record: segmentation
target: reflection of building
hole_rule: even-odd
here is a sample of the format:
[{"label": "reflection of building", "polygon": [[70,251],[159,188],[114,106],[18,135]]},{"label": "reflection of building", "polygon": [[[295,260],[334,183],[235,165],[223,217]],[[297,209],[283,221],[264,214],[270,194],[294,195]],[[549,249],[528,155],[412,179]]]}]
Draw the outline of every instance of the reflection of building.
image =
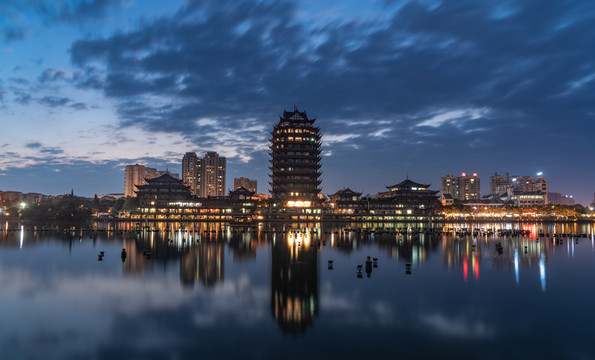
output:
[{"label": "reflection of building", "polygon": [[180,262],[180,280],[183,285],[192,286],[197,279],[206,287],[211,287],[224,280],[224,244],[220,242],[203,241],[200,244],[190,248],[186,253],[182,255]]},{"label": "reflection of building", "polygon": [[199,182],[200,177],[199,170],[199,160],[195,152],[187,152],[184,156],[182,160],[182,179],[185,185],[189,187],[192,195],[197,195],[197,185]]},{"label": "reflection of building", "polygon": [[198,196],[202,197],[215,196],[225,196],[226,188],[226,157],[220,157],[217,152],[207,152],[204,158],[198,161],[198,166],[199,172],[197,180],[197,186],[196,191]]},{"label": "reflection of building", "polygon": [[271,299],[271,309],[282,330],[287,333],[298,334],[304,332],[318,314],[318,275],[317,248],[311,243],[310,232],[288,231],[284,241],[275,241],[272,246]]},{"label": "reflection of building", "polygon": [[149,259],[142,255],[142,249],[139,248],[139,243],[133,238],[127,238],[125,237],[123,241],[123,246],[127,251],[127,256],[124,262],[122,262],[122,269],[124,273],[141,273],[147,270],[154,268],[155,263]]},{"label": "reflection of building", "polygon": [[270,147],[271,151],[271,192],[273,202],[282,207],[310,207],[315,205],[318,201],[319,186],[321,182],[320,177],[321,146],[319,128],[313,126],[315,119],[308,119],[306,112],[299,112],[295,107],[293,112],[284,111],[283,115],[273,129]]}]

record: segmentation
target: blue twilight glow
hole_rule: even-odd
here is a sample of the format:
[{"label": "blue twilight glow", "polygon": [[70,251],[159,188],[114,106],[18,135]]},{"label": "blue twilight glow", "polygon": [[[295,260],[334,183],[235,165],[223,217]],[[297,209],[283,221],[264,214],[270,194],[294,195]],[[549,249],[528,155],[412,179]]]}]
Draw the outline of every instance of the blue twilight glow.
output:
[{"label": "blue twilight glow", "polygon": [[180,172],[182,155],[187,151],[217,151],[228,158],[228,179],[241,176],[257,179],[264,189],[268,181],[267,144],[269,132],[281,112],[296,105],[315,118],[323,131],[324,193],[331,193],[345,185],[364,193],[375,193],[409,175],[417,181],[438,185],[441,176],[471,168],[483,175],[482,193],[488,193],[488,175],[496,172],[518,174],[546,173],[550,190],[564,193],[573,188],[578,203],[588,204],[592,198],[595,168],[583,165],[586,157],[567,154],[591,154],[595,120],[595,46],[595,1],[532,0],[496,2],[461,0],[314,1],[310,0],[257,1],[157,0],[4,0],[0,2],[0,115],[3,136],[0,142],[0,189],[63,195],[73,189],[81,196],[123,191],[123,166],[136,162]]}]

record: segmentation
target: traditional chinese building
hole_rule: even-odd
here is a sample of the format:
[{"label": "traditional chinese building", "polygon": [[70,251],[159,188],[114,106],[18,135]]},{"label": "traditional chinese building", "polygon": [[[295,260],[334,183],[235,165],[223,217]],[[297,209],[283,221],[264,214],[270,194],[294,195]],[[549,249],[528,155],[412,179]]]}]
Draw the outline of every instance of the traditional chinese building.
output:
[{"label": "traditional chinese building", "polygon": [[399,183],[391,186],[387,186],[388,191],[379,193],[377,197],[393,200],[406,207],[421,208],[433,208],[435,204],[437,197],[436,195],[439,191],[429,190],[428,189],[430,185],[422,184],[407,179]]},{"label": "traditional chinese building", "polygon": [[321,144],[320,129],[314,126],[315,119],[309,119],[305,112],[301,112],[295,107],[293,111],[284,111],[278,123],[274,127],[270,141],[271,171],[271,186],[272,202],[275,206],[287,208],[298,207],[314,207],[318,202],[318,194],[321,190],[319,186],[321,182],[320,178]]},{"label": "traditional chinese building", "polygon": [[348,188],[344,188],[331,195],[328,195],[330,200],[329,205],[335,212],[340,213],[353,213],[359,210],[367,210],[367,202],[362,201],[360,192],[356,192]]},{"label": "traditional chinese building", "polygon": [[183,201],[191,198],[190,188],[183,184],[183,181],[176,178],[167,173],[152,179],[146,179],[147,185],[137,185],[138,190],[136,192],[139,202],[139,207],[155,206],[156,207],[163,206],[172,201]]}]

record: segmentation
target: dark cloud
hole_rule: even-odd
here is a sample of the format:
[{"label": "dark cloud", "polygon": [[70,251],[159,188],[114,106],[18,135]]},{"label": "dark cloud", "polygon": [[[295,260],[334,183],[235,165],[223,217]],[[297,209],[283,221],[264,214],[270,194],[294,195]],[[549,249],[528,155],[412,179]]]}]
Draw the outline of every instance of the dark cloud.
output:
[{"label": "dark cloud", "polygon": [[65,80],[69,79],[69,75],[66,71],[58,69],[48,68],[47,67],[42,73],[39,78],[39,81],[43,83],[48,82],[60,80]]},{"label": "dark cloud", "polygon": [[56,107],[65,106],[69,104],[72,100],[66,97],[50,96],[45,96],[40,99],[37,101],[41,104],[50,107]]},{"label": "dark cloud", "polygon": [[28,105],[33,98],[32,97],[30,94],[18,91],[14,92],[14,94],[15,98],[14,99],[15,102],[21,105]]},{"label": "dark cloud", "polygon": [[67,23],[82,24],[88,22],[94,22],[101,21],[107,17],[110,10],[122,6],[122,0],[77,0],[73,1],[67,0],[50,1],[44,0],[1,0],[0,5],[0,36],[0,41],[8,42],[25,39],[30,32],[27,26],[32,24],[23,24],[22,19],[29,17],[31,13],[35,14],[47,25],[53,25],[57,23]]},{"label": "dark cloud", "polygon": [[0,27],[0,36],[4,38],[5,42],[9,42],[22,39],[25,38],[27,32],[25,28],[18,26],[12,26],[10,27]]},{"label": "dark cloud", "polygon": [[26,147],[31,149],[35,149],[43,147],[42,146],[42,144],[38,142],[34,142],[26,144]]},{"label": "dark cloud", "polygon": [[78,102],[80,103],[75,103],[69,106],[77,110],[87,110],[88,108],[86,104],[84,103],[82,103]]},{"label": "dark cloud", "polygon": [[7,79],[14,83],[20,85],[29,85],[30,83],[30,81],[24,78],[18,77],[11,77]]},{"label": "dark cloud", "polygon": [[[503,111],[532,111],[536,106],[564,99],[549,99],[566,91],[572,81],[577,81],[593,72],[593,51],[586,46],[595,40],[589,24],[593,17],[593,6],[578,10],[555,1],[549,2],[533,1],[515,3],[516,12],[498,19],[497,9],[478,5],[474,2],[447,1],[434,10],[413,1],[402,8],[385,28],[369,29],[366,24],[344,23],[330,24],[322,29],[310,29],[296,21],[296,8],[291,3],[265,4],[258,2],[228,3],[224,6],[200,8],[207,13],[202,20],[190,21],[192,13],[170,19],[161,19],[130,33],[118,34],[106,39],[81,40],[72,45],[72,62],[81,65],[102,61],[108,70],[104,86],[105,93],[111,97],[124,100],[120,109],[124,119],[162,128],[171,119],[177,119],[173,128],[184,128],[200,117],[227,116],[259,116],[280,110],[278,105],[296,102],[314,109],[322,116],[336,118],[394,117],[453,107],[488,107]],[[143,96],[172,96],[176,101],[168,107],[145,103]],[[139,102],[148,105],[138,120],[126,107]],[[321,44],[311,43],[314,34],[326,38]],[[565,21],[570,23],[557,29]]]},{"label": "dark cloud", "polygon": [[[266,140],[266,132],[282,109],[297,104],[319,118],[324,133],[362,135],[349,140],[325,145],[328,150],[378,149],[380,155],[420,148],[420,159],[432,153],[426,146],[446,146],[457,140],[452,156],[464,156],[471,148],[477,155],[490,151],[477,137],[487,132],[510,146],[515,146],[520,138],[527,147],[542,146],[544,140],[561,131],[583,133],[585,126],[594,131],[592,96],[595,84],[593,80],[581,82],[595,72],[595,36],[591,25],[595,19],[595,6],[585,2],[571,7],[564,1],[519,1],[490,4],[456,0],[429,7],[421,2],[412,1],[400,8],[385,24],[336,20],[321,27],[309,27],[307,18],[300,20],[298,6],[292,2],[263,3],[254,1],[191,2],[173,18],[162,18],[130,32],[75,42],[71,48],[72,62],[82,68],[99,65],[106,74],[80,77],[94,80],[93,85],[118,102],[117,110],[123,125],[139,125],[151,130],[178,132],[205,146],[225,145],[245,154],[260,150]],[[415,126],[441,114],[470,113],[480,113],[476,119],[465,116],[452,117],[434,126]]]},{"label": "dark cloud", "polygon": [[62,154],[65,152],[63,150],[57,147],[45,147],[40,150],[40,153],[51,155],[55,155]]},{"label": "dark cloud", "polygon": [[107,16],[108,10],[121,6],[122,0],[83,0],[73,3],[65,3],[60,7],[58,11],[54,13],[50,12],[57,20],[75,23],[79,23],[89,21],[96,21]]},{"label": "dark cloud", "polygon": [[[266,162],[263,152],[271,125],[279,113],[295,104],[317,117],[324,134],[335,136],[334,141],[324,141],[325,152],[334,154],[325,163],[325,181],[340,181],[346,158],[367,162],[365,156],[375,156],[384,161],[391,173],[382,177],[398,176],[409,168],[432,167],[432,171],[418,170],[421,176],[435,180],[436,174],[471,168],[490,173],[494,171],[525,172],[562,162],[579,167],[564,157],[570,147],[578,153],[589,153],[590,134],[595,132],[595,112],[592,96],[595,91],[595,3],[554,0],[501,1],[496,3],[459,0],[436,2],[412,1],[394,8],[388,0],[382,18],[369,20],[343,18],[311,22],[294,1],[266,2],[248,0],[244,1],[187,1],[177,14],[142,23],[137,28],[108,36],[82,39],[71,45],[71,60],[80,69],[70,74],[49,67],[38,79],[43,83],[59,80],[71,81],[77,88],[99,90],[114,101],[122,126],[137,125],[149,130],[174,132],[206,148],[221,146]],[[7,3],[29,4],[51,21],[82,22],[107,16],[109,10],[121,5],[121,1],[40,2],[22,0]],[[27,106],[33,100],[50,107],[64,106],[82,110],[88,106],[66,97],[37,95],[32,91],[12,91],[16,102]],[[4,1],[0,6],[0,20],[10,14]],[[510,169],[511,159],[517,159],[521,169]],[[362,174],[362,178],[349,187],[367,183]]]}]

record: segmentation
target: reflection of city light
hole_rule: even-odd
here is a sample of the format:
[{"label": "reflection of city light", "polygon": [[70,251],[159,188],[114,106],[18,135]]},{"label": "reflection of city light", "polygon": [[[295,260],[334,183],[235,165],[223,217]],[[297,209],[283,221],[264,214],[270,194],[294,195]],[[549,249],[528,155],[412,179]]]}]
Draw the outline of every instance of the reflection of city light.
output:
[{"label": "reflection of city light", "polygon": [[20,231],[20,246],[21,250],[23,246],[24,234],[24,228],[25,227],[21,226]]},{"label": "reflection of city light", "polygon": [[294,237],[293,233],[289,233],[288,236],[288,242],[289,246],[293,246],[294,242]]},{"label": "reflection of city light", "polygon": [[542,252],[539,264],[540,273],[541,287],[542,291],[545,292],[546,290],[546,281],[545,262],[545,256]]},{"label": "reflection of city light", "polygon": [[463,264],[464,280],[466,282],[467,282],[468,272],[468,267],[467,260],[465,257]]},{"label": "reflection of city light", "polygon": [[519,284],[519,260],[518,249],[515,249],[514,258],[514,265],[515,273],[516,283]]},{"label": "reflection of city light", "polygon": [[476,256],[474,263],[474,271],[475,279],[478,280],[479,274],[479,262],[477,257]]}]

